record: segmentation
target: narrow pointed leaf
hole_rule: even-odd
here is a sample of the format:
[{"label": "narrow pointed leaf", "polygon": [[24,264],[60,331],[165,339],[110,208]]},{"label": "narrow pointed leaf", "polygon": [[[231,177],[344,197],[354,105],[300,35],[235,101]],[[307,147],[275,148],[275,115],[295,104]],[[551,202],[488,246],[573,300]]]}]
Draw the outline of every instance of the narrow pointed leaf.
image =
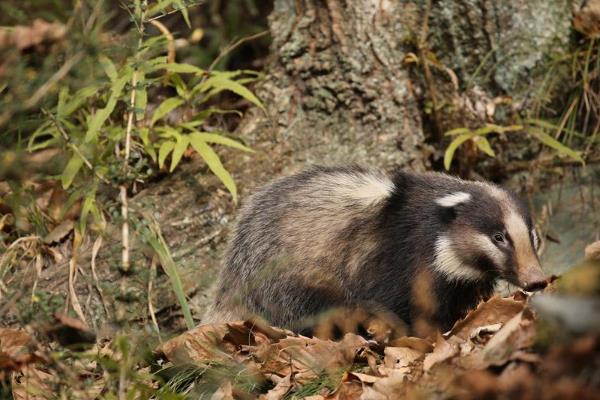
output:
[{"label": "narrow pointed leaf", "polygon": [[169,153],[172,151],[175,146],[175,142],[170,141],[166,142],[165,142],[160,146],[158,154],[158,159],[159,167],[162,168],[164,164],[164,162]]},{"label": "narrow pointed leaf", "polygon": [[70,115],[82,106],[83,103],[90,97],[98,93],[99,87],[100,86],[94,85],[83,88],[79,90],[74,94],[71,97],[63,106],[57,109],[57,115],[60,119],[66,117]]},{"label": "narrow pointed leaf", "polygon": [[152,142],[150,140],[149,136],[149,132],[150,132],[148,128],[141,128],[139,131],[139,135],[142,141],[144,148],[147,153],[152,159],[155,163],[157,160],[157,155],[154,147]]},{"label": "narrow pointed leaf", "polygon": [[169,72],[182,73],[204,74],[202,73],[206,72],[200,68],[193,65],[180,63],[163,63],[152,66],[148,71],[150,72],[163,69]]},{"label": "narrow pointed leaf", "polygon": [[466,134],[471,132],[471,130],[467,128],[455,128],[444,133],[444,136],[453,136],[461,134]]},{"label": "narrow pointed leaf", "polygon": [[446,150],[444,156],[444,166],[446,170],[449,170],[455,152],[458,147],[463,143],[475,136],[471,133],[468,134],[462,134],[455,138],[450,144]]},{"label": "narrow pointed leaf", "polygon": [[237,202],[237,189],[234,180],[222,164],[218,156],[210,146],[203,142],[198,140],[192,140],[191,143],[192,147],[197,151],[207,164],[210,170],[217,176],[230,192],[233,198],[234,202]]},{"label": "narrow pointed leaf", "polygon": [[77,154],[73,154],[71,158],[68,162],[66,166],[61,175],[61,180],[62,186],[65,190],[70,187],[76,175],[82,166],[83,165],[83,161]]},{"label": "narrow pointed leaf", "polygon": [[250,152],[255,152],[252,149],[236,141],[226,137],[219,134],[212,133],[198,132],[194,132],[190,134],[190,140],[194,140],[207,143],[212,143],[219,144],[238,149],[243,151]]},{"label": "narrow pointed leaf", "polygon": [[138,71],[138,83],[136,89],[135,105],[136,113],[136,119],[139,121],[143,119],[145,115],[145,110],[147,106],[147,94],[145,84],[145,73],[142,71]]},{"label": "narrow pointed leaf", "polygon": [[171,97],[162,102],[156,109],[154,113],[151,121],[151,125],[154,125],[156,121],[162,118],[170,112],[184,103],[183,99],[176,97]]},{"label": "narrow pointed leaf", "polygon": [[552,137],[541,130],[533,128],[529,128],[528,132],[537,139],[544,144],[554,149],[560,153],[568,156],[584,164],[585,162],[579,153],[572,149],[564,145],[560,142]]},{"label": "narrow pointed leaf", "polygon": [[170,172],[172,172],[178,164],[182,157],[190,142],[188,136],[182,136],[177,142],[174,147],[172,155],[171,162]]},{"label": "narrow pointed leaf", "polygon": [[118,100],[121,95],[125,85],[131,77],[131,70],[130,70],[118,79],[114,81],[111,87],[109,100],[104,108],[97,110],[95,114],[90,119],[85,137],[85,142],[90,142],[96,139],[98,132],[114,110]]},{"label": "narrow pointed leaf", "polygon": [[495,157],[495,153],[492,148],[487,138],[480,136],[481,137],[476,137],[473,139],[478,149],[482,151],[486,154],[492,157]]},{"label": "narrow pointed leaf", "polygon": [[210,95],[213,95],[221,91],[226,90],[230,91],[249,101],[259,107],[261,110],[265,111],[264,107],[258,98],[247,88],[240,84],[235,81],[225,78],[221,76],[217,75],[210,78],[204,82],[205,89],[204,91],[211,89]]},{"label": "narrow pointed leaf", "polygon": [[101,56],[99,60],[100,63],[106,74],[109,78],[111,82],[113,82],[117,79],[118,75],[116,68],[112,61],[107,57],[103,56]]},{"label": "narrow pointed leaf", "polygon": [[191,23],[189,18],[189,14],[187,8],[182,0],[174,0],[174,3],[178,6],[179,10],[181,13],[188,28],[191,28]]}]

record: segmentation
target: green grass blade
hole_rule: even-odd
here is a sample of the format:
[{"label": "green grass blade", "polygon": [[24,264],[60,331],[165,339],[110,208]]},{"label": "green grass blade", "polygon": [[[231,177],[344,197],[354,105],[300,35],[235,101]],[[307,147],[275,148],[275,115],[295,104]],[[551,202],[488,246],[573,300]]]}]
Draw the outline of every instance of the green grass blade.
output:
[{"label": "green grass blade", "polygon": [[528,131],[531,135],[547,146],[552,148],[561,154],[566,155],[578,161],[584,166],[585,162],[579,153],[572,149],[566,146],[541,130],[534,128],[529,128]]},{"label": "green grass blade", "polygon": [[178,273],[177,268],[166,243],[160,232],[150,232],[146,231],[146,239],[158,256],[162,265],[163,269],[169,278],[174,292],[182,310],[187,327],[190,330],[194,328],[194,323],[189,306],[186,298],[181,279]]}]

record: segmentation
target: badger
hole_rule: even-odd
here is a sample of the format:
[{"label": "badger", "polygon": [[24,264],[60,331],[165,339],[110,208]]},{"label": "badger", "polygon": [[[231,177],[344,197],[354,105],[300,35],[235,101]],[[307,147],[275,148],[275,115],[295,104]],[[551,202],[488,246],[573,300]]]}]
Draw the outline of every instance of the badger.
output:
[{"label": "badger", "polygon": [[447,329],[481,301],[492,295],[498,278],[530,290],[544,285],[545,278],[537,254],[539,242],[528,208],[513,192],[491,183],[465,180],[437,172],[417,173],[402,171],[389,175],[374,169],[357,166],[313,167],[295,175],[278,179],[258,191],[244,204],[217,282],[214,301],[203,318],[203,323],[224,322],[258,316],[277,326],[298,330],[306,319],[335,307],[365,305],[393,313],[410,327],[419,314],[414,284],[423,273],[431,279],[426,289],[435,306],[430,316],[440,329]]}]

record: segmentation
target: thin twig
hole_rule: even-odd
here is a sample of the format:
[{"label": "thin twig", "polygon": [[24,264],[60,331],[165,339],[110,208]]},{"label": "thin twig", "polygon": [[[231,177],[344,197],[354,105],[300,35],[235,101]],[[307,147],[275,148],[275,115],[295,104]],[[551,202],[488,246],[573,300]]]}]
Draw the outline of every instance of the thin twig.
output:
[{"label": "thin twig", "polygon": [[54,86],[57,83],[83,58],[83,52],[78,52],[73,56],[66,61],[57,72],[36,91],[28,100],[24,102],[24,108],[27,109],[31,108],[37,104]]},{"label": "thin twig", "polygon": [[246,42],[251,41],[266,35],[271,31],[267,30],[242,38],[236,41],[221,51],[220,53],[213,61],[209,66],[207,70],[209,72],[211,72],[224,56],[238,47],[242,44]]},{"label": "thin twig", "polygon": [[[181,9],[175,9],[170,11],[169,11],[157,16],[141,21],[144,22],[151,22],[167,16],[181,11]],[[205,1],[198,1],[200,2],[190,4],[185,6],[186,10],[196,6],[202,5]]]},{"label": "thin twig", "polygon": [[86,158],[80,150],[71,140],[67,133],[59,122],[54,115],[44,108],[40,109],[52,122],[56,127],[63,138],[67,144],[83,161],[86,166],[104,183],[110,185],[110,181],[101,174],[96,170],[94,168],[90,161]]},{"label": "thin twig", "polygon": [[128,211],[127,189],[123,184],[120,187],[120,200],[122,205],[121,209],[122,215],[124,221],[122,225],[122,270],[126,272],[129,271],[130,263],[129,250],[130,252],[129,243],[129,234]]},{"label": "thin twig", "polygon": [[[33,107],[74,67],[83,57],[84,53],[82,52],[78,52],[64,63],[59,70],[34,93],[28,100],[23,103],[23,107],[19,111],[23,111]],[[9,121],[13,113],[11,110],[5,110],[0,116],[0,126],[2,126]]]},{"label": "thin twig", "polygon": [[[129,161],[131,145],[131,135],[134,123],[135,105],[137,89],[138,70],[136,68],[132,75],[130,105],[128,113],[128,118],[126,130],[125,145],[125,153],[123,159],[123,175],[127,178],[129,167]],[[130,264],[129,231],[128,211],[127,188],[123,183],[119,188],[120,192],[121,208],[123,220],[122,229],[122,270],[125,272],[129,271]],[[144,22],[144,10],[140,17],[138,47],[138,51],[143,46]]]}]

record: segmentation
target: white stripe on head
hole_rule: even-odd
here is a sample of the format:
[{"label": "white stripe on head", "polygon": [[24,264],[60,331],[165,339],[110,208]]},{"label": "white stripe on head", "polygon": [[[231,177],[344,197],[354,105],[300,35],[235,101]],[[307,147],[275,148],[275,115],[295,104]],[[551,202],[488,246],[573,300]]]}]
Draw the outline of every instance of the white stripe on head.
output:
[{"label": "white stripe on head", "polygon": [[539,237],[535,228],[532,228],[531,232],[533,240],[534,248],[537,252],[539,250],[540,240],[539,242]]},{"label": "white stripe on head", "polygon": [[341,172],[333,174],[327,175],[321,178],[323,187],[328,187],[335,192],[335,194],[349,200],[354,201],[366,206],[381,202],[390,196],[394,189],[394,184],[388,177],[373,172],[361,173],[356,173]]},{"label": "white stripe on head", "polygon": [[500,203],[503,214],[505,228],[512,239],[517,261],[516,269],[526,268],[535,265],[539,265],[536,252],[537,248],[536,244],[539,239],[533,230],[534,246],[531,246],[530,231],[522,214],[517,209],[513,201],[505,190],[490,185],[493,189],[492,194]]},{"label": "white stripe on head", "polygon": [[453,248],[451,240],[447,236],[442,236],[435,242],[435,258],[433,264],[434,269],[446,276],[449,280],[470,281],[476,281],[483,278],[483,273],[464,263],[456,253]]},{"label": "white stripe on head", "polygon": [[464,192],[455,192],[442,197],[435,200],[438,205],[449,208],[457,206],[459,204],[467,202],[471,199],[471,194]]}]

